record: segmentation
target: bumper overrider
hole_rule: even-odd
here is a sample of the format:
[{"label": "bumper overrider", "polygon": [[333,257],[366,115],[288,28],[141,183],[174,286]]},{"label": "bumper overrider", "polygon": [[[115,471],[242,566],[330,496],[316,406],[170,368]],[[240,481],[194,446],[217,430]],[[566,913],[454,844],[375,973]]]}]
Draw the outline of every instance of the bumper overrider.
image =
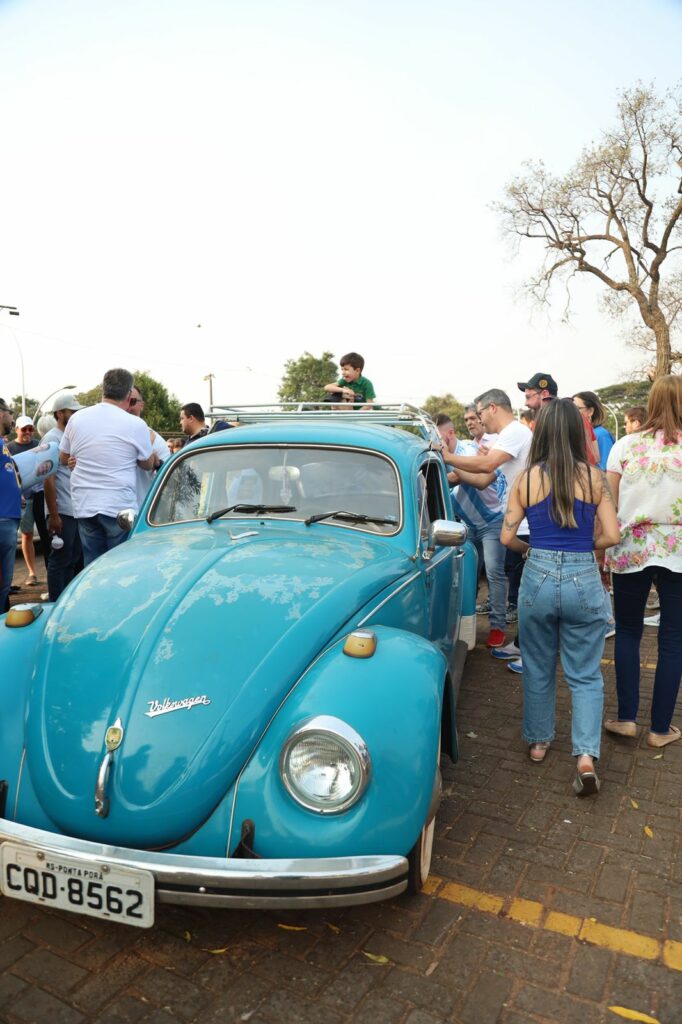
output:
[{"label": "bumper overrider", "polygon": [[0,819],[0,844],[8,842],[55,857],[66,856],[82,864],[84,869],[103,866],[134,869],[151,872],[154,877],[156,900],[164,903],[258,909],[297,909],[334,907],[375,902],[395,897],[406,890],[408,863],[405,857],[388,855],[348,857],[284,859],[242,859],[192,856],[143,851],[80,840]]}]

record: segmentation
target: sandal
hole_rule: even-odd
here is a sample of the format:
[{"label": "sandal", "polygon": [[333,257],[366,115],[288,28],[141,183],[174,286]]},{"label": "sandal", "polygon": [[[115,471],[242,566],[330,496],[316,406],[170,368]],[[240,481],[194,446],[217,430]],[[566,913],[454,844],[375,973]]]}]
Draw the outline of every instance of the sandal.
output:
[{"label": "sandal", "polygon": [[680,739],[682,734],[679,728],[671,725],[667,734],[662,734],[653,732],[649,732],[646,743],[650,747],[659,748]]},{"label": "sandal", "polygon": [[543,763],[550,746],[550,742],[536,742],[529,745],[529,754],[530,760],[534,763]]},{"label": "sandal", "polygon": [[633,738],[637,735],[637,724],[633,721],[609,720],[605,720],[604,725],[604,729],[609,732],[616,735]]},{"label": "sandal", "polygon": [[[578,797],[585,797],[597,794],[600,788],[600,782],[592,763],[590,766],[582,769],[578,768],[576,777],[573,783],[573,789]],[[579,763],[582,758],[582,755],[577,759]]]},{"label": "sandal", "polygon": [[38,581],[36,575],[30,573],[25,581],[24,586],[34,586],[38,585]]}]

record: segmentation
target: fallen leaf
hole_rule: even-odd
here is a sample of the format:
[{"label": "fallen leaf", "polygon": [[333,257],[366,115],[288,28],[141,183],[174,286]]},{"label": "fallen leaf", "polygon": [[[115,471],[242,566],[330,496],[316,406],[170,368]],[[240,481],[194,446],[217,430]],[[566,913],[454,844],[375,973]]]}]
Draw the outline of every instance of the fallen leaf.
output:
[{"label": "fallen leaf", "polygon": [[472,739],[477,738],[477,734],[475,732],[471,731],[467,733],[466,734],[467,737]]},{"label": "fallen leaf", "polygon": [[325,922],[325,923],[329,930],[336,934],[340,934],[341,929],[335,925],[329,922]]},{"label": "fallen leaf", "polygon": [[630,799],[631,804],[634,809],[638,809],[639,805],[637,801],[631,798]]},{"label": "fallen leaf", "polygon": [[213,955],[220,955],[224,954],[229,951],[230,947],[222,947],[224,948],[210,949],[203,949],[203,951]]},{"label": "fallen leaf", "polygon": [[289,931],[294,931],[298,932],[301,931],[305,931],[308,929],[304,926],[289,925],[281,923],[278,923],[278,928]]},{"label": "fallen leaf", "polygon": [[659,755],[654,755],[652,759],[656,760],[658,759],[662,759],[664,755],[662,754],[657,754]]},{"label": "fallen leaf", "polygon": [[188,943],[192,941],[192,936],[191,932],[187,931],[186,930],[183,934],[183,935],[184,940]]},{"label": "fallen leaf", "polygon": [[648,1015],[625,1007],[617,1006],[609,1006],[608,1009],[613,1013],[625,1019],[632,1021],[642,1022],[642,1024],[661,1024],[658,1020]]},{"label": "fallen leaf", "polygon": [[365,957],[374,963],[385,965],[390,964],[390,960],[386,956],[373,954],[363,950],[362,952]]},{"label": "fallen leaf", "polygon": [[653,838],[653,831],[648,825],[646,826],[645,826],[643,830],[645,834],[648,838]]}]

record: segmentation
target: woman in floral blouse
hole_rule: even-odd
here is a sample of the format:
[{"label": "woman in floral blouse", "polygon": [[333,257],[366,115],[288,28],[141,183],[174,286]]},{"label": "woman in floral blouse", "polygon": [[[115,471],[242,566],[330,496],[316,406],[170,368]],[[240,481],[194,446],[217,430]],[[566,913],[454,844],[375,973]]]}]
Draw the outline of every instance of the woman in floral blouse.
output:
[{"label": "woman in floral blouse", "polygon": [[647,740],[649,747],[660,747],[681,738],[681,730],[671,724],[682,675],[682,376],[664,376],[655,381],[650,393],[646,419],[639,432],[624,436],[615,444],[608,458],[607,474],[617,505],[622,541],[607,552],[607,566],[612,570],[616,625],[615,656],[619,719],[605,721],[607,731],[625,736],[635,736],[639,700],[640,646],[646,602],[652,583],[656,582],[660,600],[661,615],[658,636],[658,658],[654,682],[650,730]]}]

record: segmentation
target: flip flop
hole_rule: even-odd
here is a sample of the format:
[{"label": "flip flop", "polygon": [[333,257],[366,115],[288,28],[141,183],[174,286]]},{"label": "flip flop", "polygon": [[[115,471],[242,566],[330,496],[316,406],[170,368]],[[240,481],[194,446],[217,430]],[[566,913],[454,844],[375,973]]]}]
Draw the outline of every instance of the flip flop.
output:
[{"label": "flip flop", "polygon": [[678,740],[682,737],[682,733],[679,728],[671,725],[668,734],[664,734],[649,732],[646,743],[649,747],[656,748],[660,748]]},{"label": "flip flop", "polygon": [[536,742],[529,745],[529,756],[531,761],[538,764],[543,762],[550,746],[549,742]]},{"label": "flip flop", "polygon": [[578,772],[573,783],[573,789],[578,797],[585,797],[597,794],[600,788],[600,782],[596,774],[592,769],[588,771]]},{"label": "flip flop", "polygon": [[604,729],[613,734],[631,738],[637,736],[637,724],[633,721],[607,720],[604,723]]}]

